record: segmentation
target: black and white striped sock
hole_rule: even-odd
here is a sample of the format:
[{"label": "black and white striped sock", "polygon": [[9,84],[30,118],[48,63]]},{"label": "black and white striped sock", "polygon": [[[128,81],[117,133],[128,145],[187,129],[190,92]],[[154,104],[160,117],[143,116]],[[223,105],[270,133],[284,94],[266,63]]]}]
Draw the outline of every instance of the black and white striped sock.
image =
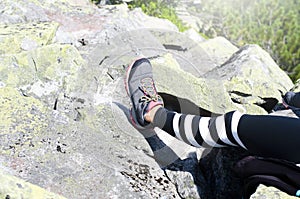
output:
[{"label": "black and white striped sock", "polygon": [[246,148],[240,139],[238,133],[238,126],[239,120],[242,115],[240,112],[236,111],[230,112],[220,116],[212,117],[203,117],[194,115],[182,114],[170,111],[164,108],[160,108],[156,113],[154,119],[153,124],[158,127],[180,140],[184,141],[186,143],[196,147],[215,147],[238,146]]}]

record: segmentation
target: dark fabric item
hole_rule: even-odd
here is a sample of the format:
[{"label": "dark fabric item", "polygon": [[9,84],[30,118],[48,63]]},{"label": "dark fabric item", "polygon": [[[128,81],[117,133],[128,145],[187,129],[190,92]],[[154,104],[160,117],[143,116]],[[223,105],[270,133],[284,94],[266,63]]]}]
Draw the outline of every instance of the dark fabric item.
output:
[{"label": "dark fabric item", "polygon": [[286,193],[293,196],[296,196],[297,191],[300,190],[300,168],[293,163],[283,160],[257,157],[249,156],[237,162],[233,169],[240,178],[244,179],[244,197],[249,198],[256,190],[259,184],[263,184],[267,186],[273,186]]},{"label": "dark fabric item", "polygon": [[186,136],[186,133],[184,127],[184,122],[187,115],[186,114],[182,114],[179,119],[179,132],[181,137],[184,142],[189,144],[189,142]]},{"label": "dark fabric item", "polygon": [[175,133],[173,129],[173,120],[175,113],[166,109],[162,107],[158,109],[154,117],[153,121],[153,125],[160,128],[161,129],[165,131],[171,135],[171,136],[175,137]]},{"label": "dark fabric item", "polygon": [[217,144],[224,146],[231,146],[229,145],[228,145],[221,140],[218,134],[218,129],[216,128],[218,128],[216,124],[216,119],[218,118],[214,117],[211,117],[211,118],[209,122],[209,131],[212,138]]},{"label": "dark fabric item", "polygon": [[226,113],[224,116],[225,120],[225,124],[226,134],[228,138],[232,143],[237,145],[238,147],[239,145],[238,143],[233,136],[231,128],[232,126],[231,124],[232,120],[232,116],[234,112],[235,111],[233,111]]},{"label": "dark fabric item", "polygon": [[249,152],[255,155],[263,157],[281,159],[297,163],[300,163],[299,143],[300,143],[300,119],[279,116],[261,115],[248,115],[244,114],[241,118],[239,122],[238,129],[238,134],[241,140],[246,147]]},{"label": "dark fabric item", "polygon": [[250,198],[253,193],[255,193],[256,190],[259,184],[263,184],[266,186],[271,186],[275,187],[284,192],[292,196],[296,196],[298,189],[285,182],[278,178],[273,176],[263,175],[255,175],[250,177],[245,180],[244,190],[244,194],[243,198],[247,199]]},{"label": "dark fabric item", "polygon": [[[197,138],[197,134],[200,134],[199,126],[199,122],[201,118],[200,116],[195,116],[192,121],[192,131],[194,139],[196,136]],[[200,142],[197,143],[202,143],[203,141],[202,137],[200,136],[201,137]]]},{"label": "dark fabric item", "polygon": [[285,104],[286,103],[289,106],[297,108],[300,108],[300,92],[288,92],[283,96],[283,100]]},{"label": "dark fabric item", "polygon": [[[173,122],[174,117],[176,113],[172,111],[170,111],[162,107],[158,109],[154,117],[153,122],[153,126],[161,128],[163,130],[169,134],[174,137],[176,137],[176,135],[174,131]],[[191,125],[192,133],[195,139],[199,145],[207,148],[211,148],[213,146],[208,145],[204,140],[204,139],[201,135],[199,127],[199,123],[202,116],[198,116],[194,115],[193,119],[191,124],[187,125]],[[219,137],[218,132],[219,130],[216,124],[216,117],[211,117],[209,123],[208,127],[207,127],[214,142],[222,146],[230,146],[222,141]],[[192,145],[194,144],[190,143],[187,137],[186,126],[185,128],[186,122],[187,114],[181,114],[178,121],[178,128],[180,136],[183,142]]]},{"label": "dark fabric item", "polygon": [[211,148],[211,146],[206,143],[202,137],[200,133],[199,124],[199,122],[201,118],[201,116],[195,116],[193,119],[192,123],[193,129],[192,127],[193,131],[193,134],[195,139],[199,145],[204,147],[205,148]]},{"label": "dark fabric item", "polygon": [[151,148],[152,151],[154,152],[159,150],[167,146],[166,145],[157,135],[153,135],[155,136],[147,137],[146,140]]},{"label": "dark fabric item", "polygon": [[[250,153],[262,157],[249,156],[237,162],[233,169],[236,174],[244,181],[244,199],[250,198],[250,197],[256,190],[260,183],[268,186],[273,186],[286,193],[293,196],[299,196],[295,194],[300,194],[300,168],[295,165],[295,163],[300,163],[299,143],[300,141],[300,123],[299,119],[278,116],[260,115],[243,115],[240,120],[238,126],[238,136]],[[173,110],[182,113],[200,115],[191,111],[190,108],[193,107],[193,111],[204,113],[194,105],[190,103],[181,103],[180,100],[172,98],[172,103],[165,103]],[[233,112],[225,113],[225,128],[228,139],[233,143],[238,144],[232,134],[231,128],[232,122],[232,116]],[[199,131],[196,127],[199,116],[196,121],[194,117],[192,124],[193,133],[196,140],[202,147],[205,143],[200,135]],[[211,120],[210,131],[214,133],[212,136],[215,141],[216,139],[216,130],[214,120]],[[183,130],[184,117],[179,129]],[[205,116],[213,116],[213,115],[205,111]],[[173,106],[173,102],[176,102],[176,107]],[[171,125],[172,125],[172,122],[165,122]],[[173,121],[174,114],[171,120],[167,121]],[[169,127],[173,130],[173,126]],[[175,134],[173,131],[173,137]]]}]

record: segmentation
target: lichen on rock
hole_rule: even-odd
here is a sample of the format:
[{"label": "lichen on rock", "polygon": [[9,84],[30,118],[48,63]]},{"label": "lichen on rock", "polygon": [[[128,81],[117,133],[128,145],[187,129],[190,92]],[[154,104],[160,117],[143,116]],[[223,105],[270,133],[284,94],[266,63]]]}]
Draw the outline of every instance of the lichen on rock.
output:
[{"label": "lichen on rock", "polygon": [[85,63],[78,51],[74,46],[68,45],[52,44],[46,46],[40,47],[34,50],[19,53],[12,55],[5,55],[0,58],[0,69],[1,73],[0,75],[1,81],[4,85],[16,88],[23,92],[24,95],[40,97],[44,98],[44,103],[51,103],[52,106],[59,93],[64,93],[69,94],[77,91],[78,84],[77,83],[80,78],[79,70],[81,70]]},{"label": "lichen on rock", "polygon": [[[164,132],[153,131],[143,132],[137,130],[131,125],[130,114],[130,102],[124,88],[124,77],[128,64],[138,55],[142,54],[150,59],[153,66],[155,81],[159,92],[183,99],[215,113],[224,113],[233,109],[258,114],[267,114],[271,102],[280,98],[280,91],[284,92],[290,89],[293,85],[289,78],[275,63],[267,53],[257,46],[246,46],[238,50],[224,38],[193,40],[185,34],[179,33],[177,27],[169,21],[148,16],[139,9],[129,10],[126,4],[106,6],[95,6],[88,0],[54,1],[38,0],[2,0],[0,4],[1,11],[0,42],[0,178],[4,185],[0,187],[0,197],[34,198],[32,194],[38,197],[46,191],[40,187],[68,198],[219,198],[241,196],[241,181],[233,178],[230,166],[243,154],[235,149],[197,149],[172,138]],[[271,190],[267,195],[263,187],[261,197],[280,194],[280,192]],[[155,137],[150,142],[147,138],[146,132]],[[56,194],[49,193],[49,198],[60,198]],[[159,146],[164,146],[158,151],[151,151]],[[29,184],[19,179],[25,179],[33,184]],[[8,176],[7,172],[19,178]],[[40,197],[48,198],[48,194]]]},{"label": "lichen on rock", "polygon": [[23,50],[32,50],[38,47],[47,45],[51,43],[56,31],[58,27],[58,23],[52,22],[32,22],[30,23],[25,23],[9,25],[0,25],[0,55],[7,54],[14,54],[19,53]]},{"label": "lichen on rock", "polygon": [[36,185],[30,183],[18,178],[8,174],[1,170],[0,171],[0,179],[1,183],[0,192],[0,197],[3,198],[17,198],[15,199],[24,198],[29,198],[36,199],[40,198],[47,199],[62,199],[66,198],[57,194],[53,193],[50,192]]},{"label": "lichen on rock", "polygon": [[34,137],[42,133],[47,129],[49,121],[48,118],[49,113],[47,108],[38,100],[32,97],[28,97],[24,96],[18,91],[14,88],[9,87],[0,88],[0,118],[1,122],[0,127],[1,143],[1,153],[5,153],[8,151],[14,150],[12,154],[18,154],[22,149],[23,145],[29,146],[33,144],[32,141]]}]

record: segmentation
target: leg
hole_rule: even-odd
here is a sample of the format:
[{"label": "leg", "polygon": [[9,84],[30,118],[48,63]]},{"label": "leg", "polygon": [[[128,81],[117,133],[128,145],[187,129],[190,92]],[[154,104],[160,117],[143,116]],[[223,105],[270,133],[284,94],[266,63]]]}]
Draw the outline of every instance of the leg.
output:
[{"label": "leg", "polygon": [[275,158],[288,160],[293,162],[300,163],[299,143],[300,141],[300,119],[279,116],[261,115],[243,115],[240,120],[238,127],[239,136],[244,144],[249,151],[254,154],[265,157],[271,157]]},{"label": "leg", "polygon": [[261,115],[251,115],[245,114],[243,115],[237,112],[230,112],[220,116],[210,118],[206,117],[194,116],[175,113],[162,108],[158,107],[155,109],[151,110],[146,118],[156,126],[167,132],[171,135],[187,143],[197,147],[211,147],[234,146],[238,146],[247,150],[252,154],[264,157],[269,157],[288,160],[293,162],[300,163],[299,143],[300,141],[300,123],[299,119],[279,116]]},{"label": "leg", "polygon": [[241,115],[240,113],[236,111],[225,114],[220,116],[214,117],[204,117],[193,115],[180,114],[166,109],[161,107],[157,107],[156,109],[149,111],[149,114],[146,114],[145,118],[155,126],[160,128],[176,138],[185,142],[186,143],[196,147],[217,147],[234,146],[238,146],[246,148],[241,141],[237,133],[237,129],[238,121]]},{"label": "leg", "polygon": [[225,118],[221,116],[214,118],[186,115],[181,115],[162,108],[163,104],[161,97],[157,93],[153,79],[151,63],[147,59],[143,58],[136,61],[131,65],[128,68],[125,84],[132,103],[132,112],[131,110],[133,124],[138,128],[152,128],[156,126],[166,131],[172,135],[187,143],[191,144],[197,147],[205,146],[206,147],[241,146],[245,148],[239,140],[235,129],[237,128],[237,122],[233,123],[235,126],[232,132],[230,130],[226,131],[224,121],[228,121],[228,129],[232,128],[230,124],[232,116],[239,116],[238,112],[227,114]]},{"label": "leg", "polygon": [[139,59],[129,67],[126,78],[126,89],[132,102],[132,112],[131,110],[133,124],[138,128],[149,128],[158,127],[187,143],[199,147],[213,147],[236,146],[242,147],[255,155],[284,159],[298,163],[300,162],[300,155],[297,151],[298,140],[300,140],[300,122],[298,119],[275,116],[265,116],[243,115],[236,111],[227,113],[223,115],[215,117],[204,117],[175,113],[163,108],[163,103],[161,98],[157,93],[152,76],[152,68],[150,62],[146,59]]}]

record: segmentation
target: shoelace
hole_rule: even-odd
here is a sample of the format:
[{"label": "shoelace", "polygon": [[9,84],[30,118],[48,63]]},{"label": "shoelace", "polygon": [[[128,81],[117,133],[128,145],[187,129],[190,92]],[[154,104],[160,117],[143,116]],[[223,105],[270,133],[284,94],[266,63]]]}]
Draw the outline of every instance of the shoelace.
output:
[{"label": "shoelace", "polygon": [[162,98],[157,94],[156,88],[155,90],[154,82],[152,78],[145,78],[141,80],[141,85],[140,89],[144,92],[145,95],[140,98],[140,101],[144,103],[148,103],[152,101],[158,101]]}]

